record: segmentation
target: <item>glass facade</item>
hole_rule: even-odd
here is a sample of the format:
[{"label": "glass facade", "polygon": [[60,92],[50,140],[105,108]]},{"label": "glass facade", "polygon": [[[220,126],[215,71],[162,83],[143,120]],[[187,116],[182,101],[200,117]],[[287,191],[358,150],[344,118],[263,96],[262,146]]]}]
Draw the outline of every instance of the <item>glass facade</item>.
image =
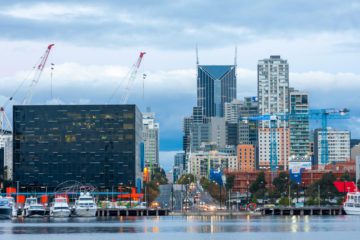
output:
[{"label": "glass facade", "polygon": [[230,102],[236,98],[236,70],[235,65],[198,65],[197,86],[197,106],[202,108],[204,116],[209,117],[224,117],[224,103]]},{"label": "glass facade", "polygon": [[141,171],[142,116],[136,105],[29,105],[27,106],[14,106],[13,112],[14,126],[13,136],[14,140],[13,148],[14,158],[14,181],[20,181],[21,185],[29,185],[55,187],[64,181],[73,180],[103,188],[117,187],[120,183],[127,185],[137,185],[142,176]]}]

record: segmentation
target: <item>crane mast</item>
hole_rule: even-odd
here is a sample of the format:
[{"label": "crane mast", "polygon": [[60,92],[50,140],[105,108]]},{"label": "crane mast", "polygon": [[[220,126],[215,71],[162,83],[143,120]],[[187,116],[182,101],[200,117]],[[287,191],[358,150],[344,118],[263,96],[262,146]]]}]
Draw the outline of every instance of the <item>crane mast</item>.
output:
[{"label": "crane mast", "polygon": [[130,76],[126,85],[124,94],[121,99],[120,103],[122,104],[126,104],[128,100],[130,92],[133,82],[134,82],[137,75],[138,70],[142,61],[143,57],[146,53],[144,52],[140,52],[140,54],[137,60],[132,67],[130,72]]},{"label": "crane mast", "polygon": [[19,90],[23,84],[33,72],[33,77],[30,84],[30,87],[24,98],[22,102],[24,104],[29,104],[31,101],[32,95],[32,91],[36,84],[38,83],[42,73],[44,69],[50,52],[54,44],[50,44],[47,48],[43,55],[41,56],[40,61],[39,63],[35,65],[27,78],[25,78],[15,91],[9,98],[1,107],[0,105],[0,136],[5,135],[8,131],[12,131],[12,125],[7,115],[5,110],[8,105],[14,98],[14,97]]},{"label": "crane mast", "polygon": [[23,104],[30,104],[32,99],[33,91],[34,88],[37,84],[38,83],[44,69],[46,65],[47,60],[51,50],[54,45],[55,44],[50,44],[40,59],[41,59],[39,64],[36,65],[34,70],[35,72],[28,91],[23,101]]}]

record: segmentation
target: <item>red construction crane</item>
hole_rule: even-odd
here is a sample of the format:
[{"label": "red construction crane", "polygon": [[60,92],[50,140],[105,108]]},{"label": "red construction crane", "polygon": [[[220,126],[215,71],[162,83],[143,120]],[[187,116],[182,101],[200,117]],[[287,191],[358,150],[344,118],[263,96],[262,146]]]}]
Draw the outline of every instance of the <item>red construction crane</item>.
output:
[{"label": "red construction crane", "polygon": [[32,99],[33,89],[37,84],[46,65],[47,60],[51,50],[54,45],[55,44],[50,44],[40,59],[40,62],[34,68],[34,72],[32,80],[28,91],[23,101],[23,104],[30,104]]},{"label": "red construction crane", "polygon": [[14,99],[14,97],[18,92],[22,86],[28,79],[28,78],[32,76],[32,78],[29,89],[26,94],[22,102],[24,104],[28,104],[31,102],[32,94],[33,89],[38,82],[44,69],[50,52],[54,44],[50,44],[47,48],[43,55],[41,57],[39,63],[37,63],[29,74],[21,83],[14,92],[5,103],[1,106],[0,107],[0,136],[1,136],[7,132],[12,130],[12,126],[6,114],[6,108],[10,102]]},{"label": "red construction crane", "polygon": [[147,54],[144,52],[140,52],[140,54],[137,60],[132,67],[131,71],[130,72],[130,76],[126,85],[124,94],[121,99],[121,104],[126,104],[129,96],[132,85],[135,80],[139,68],[144,55]]}]

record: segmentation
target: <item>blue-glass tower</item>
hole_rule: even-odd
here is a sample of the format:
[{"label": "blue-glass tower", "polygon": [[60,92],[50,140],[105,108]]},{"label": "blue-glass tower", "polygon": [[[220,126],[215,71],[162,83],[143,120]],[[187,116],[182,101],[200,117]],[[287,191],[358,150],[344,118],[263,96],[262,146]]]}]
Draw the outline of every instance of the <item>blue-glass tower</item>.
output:
[{"label": "blue-glass tower", "polygon": [[236,98],[236,65],[198,65],[197,72],[197,106],[202,108],[204,116],[209,117],[224,117],[224,104],[231,101]]}]

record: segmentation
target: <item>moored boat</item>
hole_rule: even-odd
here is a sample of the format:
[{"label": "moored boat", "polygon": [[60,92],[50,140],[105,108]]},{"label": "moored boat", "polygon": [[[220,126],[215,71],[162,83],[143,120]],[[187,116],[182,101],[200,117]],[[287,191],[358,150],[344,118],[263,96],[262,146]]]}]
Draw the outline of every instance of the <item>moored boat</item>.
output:
[{"label": "moored boat", "polygon": [[12,206],[10,201],[8,200],[10,199],[0,197],[0,219],[11,219],[12,215]]},{"label": "moored boat", "polygon": [[80,193],[80,195],[78,199],[76,200],[74,208],[75,215],[81,217],[94,217],[96,216],[97,208],[94,198],[91,196],[89,192],[85,193]]},{"label": "moored boat", "polygon": [[346,200],[343,205],[344,210],[347,215],[360,215],[360,192],[349,192],[348,194],[347,192]]},{"label": "moored boat", "polygon": [[70,217],[71,213],[69,206],[67,202],[67,199],[64,197],[58,196],[60,197],[55,197],[54,201],[51,206],[50,209],[50,216],[53,217]]},{"label": "moored boat", "polygon": [[36,198],[32,197],[30,197],[26,199],[25,204],[23,211],[23,216],[26,217],[40,217],[45,216],[46,211],[44,206],[38,203]]}]

